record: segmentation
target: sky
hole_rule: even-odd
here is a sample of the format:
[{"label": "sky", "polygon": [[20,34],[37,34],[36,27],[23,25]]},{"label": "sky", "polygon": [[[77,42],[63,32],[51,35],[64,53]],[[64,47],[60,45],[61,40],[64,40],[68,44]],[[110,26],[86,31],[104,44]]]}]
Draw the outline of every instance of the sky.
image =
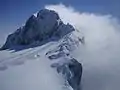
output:
[{"label": "sky", "polygon": [[67,7],[64,5],[62,4],[58,4],[60,5],[47,5],[46,8],[57,11],[64,23],[68,23],[67,22],[71,24],[84,35],[85,39],[85,44],[83,45],[79,45],[81,46],[72,52],[74,59],[75,57],[78,61],[82,63],[83,69],[82,78],[81,82],[82,90],[120,90],[120,84],[119,86],[120,80],[120,47],[119,49],[120,43],[120,24],[118,20],[115,16],[107,15],[100,15],[93,13],[89,13],[77,11],[74,7]]},{"label": "sky", "polygon": [[[9,1],[0,3],[0,9],[2,13],[0,18],[2,22],[0,22],[1,23],[0,28],[4,29],[0,29],[1,31],[6,33],[8,30],[8,32],[16,29],[24,23],[29,16],[39,10],[45,6],[45,8],[51,9],[57,11],[63,21],[64,22],[68,22],[71,24],[82,33],[85,37],[85,45],[80,47],[80,49],[78,49],[74,52],[73,53],[74,57],[82,63],[83,67],[83,71],[82,82],[83,90],[119,90],[120,88],[120,84],[119,86],[120,80],[120,47],[119,49],[120,43],[120,39],[119,41],[120,35],[120,25],[119,21],[120,13],[118,9],[119,9],[119,0],[113,1],[115,2],[106,0],[106,2],[101,0],[100,1],[96,1],[92,0],[86,1],[84,0],[84,2],[79,0],[79,1],[75,0],[63,1],[59,1],[55,0],[49,1],[44,0],[43,3],[41,0],[35,2],[35,0],[33,2],[29,0],[29,2],[25,1],[27,2],[21,0],[20,2],[16,1]],[[18,74],[15,70],[12,74],[14,74],[14,72]],[[6,82],[10,82],[8,78]],[[59,4],[59,3],[63,3],[64,4]],[[2,81],[4,81],[4,77]],[[6,8],[4,9],[1,8]],[[8,75],[10,74],[5,74]]]},{"label": "sky", "polygon": [[75,8],[76,10],[84,12],[91,12],[103,14],[110,14],[115,16],[116,17],[120,17],[120,11],[119,13],[120,4],[120,0],[0,0],[0,13],[1,11],[0,16],[0,31],[6,31],[10,32],[12,29],[12,31],[17,29],[17,28],[25,23],[25,22],[29,17],[29,16],[37,11],[39,11],[42,7],[43,9],[45,5],[51,5],[51,4],[53,5],[61,3],[67,6],[71,6]]}]

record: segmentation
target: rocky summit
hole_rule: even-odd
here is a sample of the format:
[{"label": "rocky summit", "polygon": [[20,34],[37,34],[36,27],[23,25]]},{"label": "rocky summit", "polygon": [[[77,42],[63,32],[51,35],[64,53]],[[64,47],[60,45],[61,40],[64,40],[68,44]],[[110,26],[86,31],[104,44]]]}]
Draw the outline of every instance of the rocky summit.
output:
[{"label": "rocky summit", "polygon": [[6,42],[1,49],[8,49],[13,47],[20,46],[35,44],[40,44],[40,43],[48,41],[48,39],[50,39],[54,40],[62,38],[63,36],[75,30],[72,25],[68,24],[67,25],[62,22],[59,16],[55,11],[46,9],[43,9],[38,12],[36,16],[34,15],[33,15],[27,20],[25,25],[22,27],[21,27],[18,29],[13,33],[9,35],[8,36]]},{"label": "rocky summit", "polygon": [[[80,34],[72,25],[68,24],[64,24],[62,20],[60,18],[58,14],[54,11],[46,9],[45,9],[38,11],[37,15],[32,15],[26,22],[25,26],[21,27],[18,29],[13,33],[8,36],[6,42],[1,49],[3,50],[6,49],[11,49],[11,48],[15,49],[15,47],[23,46],[27,47],[26,46],[36,45],[41,46],[42,43],[46,43],[52,41],[58,42],[54,45],[53,44],[53,48],[49,48],[48,46],[49,51],[44,51],[45,53],[46,54],[41,57],[47,57],[51,64],[50,63],[50,67],[56,69],[57,73],[61,75],[64,79],[65,83],[65,87],[73,88],[71,89],[66,89],[69,90],[80,90],[80,85],[82,73],[82,64],[71,55],[71,52],[75,49],[81,44],[84,44],[84,37],[81,37]],[[9,67],[1,64],[1,70],[7,69]],[[44,54],[40,51],[38,52],[37,49],[34,53],[34,50],[30,52],[33,54],[37,51],[38,54],[39,53]],[[36,55],[35,57],[40,59],[40,55]],[[4,60],[2,62],[3,64],[6,63]],[[13,61],[18,63],[17,60]],[[29,56],[29,55],[30,54],[26,55]],[[24,62],[25,61],[21,62],[24,63]]]}]

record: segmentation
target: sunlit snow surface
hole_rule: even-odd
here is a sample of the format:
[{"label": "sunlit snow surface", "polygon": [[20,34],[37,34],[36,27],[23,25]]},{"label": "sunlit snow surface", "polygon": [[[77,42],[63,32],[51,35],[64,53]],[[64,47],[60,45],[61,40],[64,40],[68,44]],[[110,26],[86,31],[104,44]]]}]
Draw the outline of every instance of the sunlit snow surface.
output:
[{"label": "sunlit snow surface", "polygon": [[[54,46],[53,43],[49,43],[45,45],[40,47],[33,48],[18,52],[12,53],[14,52],[4,51],[0,52],[1,57],[0,60],[1,61],[0,66],[1,66],[0,68],[4,65],[7,67],[5,71],[5,69],[2,70],[2,68],[0,71],[0,90],[34,90],[61,90],[61,88],[64,88],[63,83],[62,85],[63,81],[61,77],[60,77],[54,69],[50,68],[50,63],[48,59],[44,55],[47,49],[51,48],[51,46]],[[48,47],[50,48],[47,48]],[[38,53],[39,52],[41,53]]]}]

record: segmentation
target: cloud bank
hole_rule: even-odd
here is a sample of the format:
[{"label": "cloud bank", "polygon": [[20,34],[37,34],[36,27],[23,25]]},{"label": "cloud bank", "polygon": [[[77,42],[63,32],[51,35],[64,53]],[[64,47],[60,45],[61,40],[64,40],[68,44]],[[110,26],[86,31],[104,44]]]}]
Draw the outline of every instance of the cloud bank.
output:
[{"label": "cloud bank", "polygon": [[117,18],[116,18],[111,15],[103,15],[91,13],[83,12],[76,11],[72,6],[67,7],[62,4],[58,4],[60,5],[47,5],[44,7],[48,9],[55,10],[59,14],[64,23],[69,23],[71,24],[85,36],[85,45],[80,47],[80,49],[75,51],[74,54],[73,52],[75,58],[79,58],[78,59],[83,65],[83,69],[82,86],[82,90],[119,90],[120,88],[120,84],[119,86],[120,80],[120,38],[120,24]]}]

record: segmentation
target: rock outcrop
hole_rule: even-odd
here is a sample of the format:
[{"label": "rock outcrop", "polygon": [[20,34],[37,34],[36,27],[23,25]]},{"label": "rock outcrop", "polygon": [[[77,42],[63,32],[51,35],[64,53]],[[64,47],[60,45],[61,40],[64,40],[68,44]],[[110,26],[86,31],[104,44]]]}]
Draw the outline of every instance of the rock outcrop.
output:
[{"label": "rock outcrop", "polygon": [[[84,37],[81,37],[79,33],[72,25],[68,24],[64,24],[61,20],[58,14],[54,11],[46,9],[43,9],[37,13],[37,16],[33,15],[28,19],[25,25],[26,26],[21,27],[18,29],[13,33],[8,36],[6,42],[1,49],[3,50],[6,49],[11,49],[11,48],[15,49],[15,47],[20,46],[37,45],[35,44],[39,45],[42,43],[44,43],[52,40],[56,40],[58,44],[57,44],[55,48],[52,49],[47,52],[46,55],[51,62],[52,62],[51,67],[56,69],[57,72],[62,75],[65,81],[65,86],[69,86],[70,87],[74,90],[80,90],[80,85],[82,73],[82,64],[78,62],[79,61],[72,57],[71,52],[75,49],[81,44],[84,43]],[[3,70],[7,68],[1,68]],[[21,64],[20,62],[19,64]]]},{"label": "rock outcrop", "polygon": [[63,77],[65,81],[65,85],[66,87],[70,87],[74,90],[80,90],[80,85],[82,74],[82,64],[76,60],[76,59],[72,57],[71,53],[74,49],[78,49],[77,48],[82,42],[81,43],[81,38],[76,36],[75,32],[73,30],[73,32],[67,35],[63,38],[62,38],[57,46],[46,53],[47,58],[48,57],[52,64],[51,65],[52,68],[55,68],[58,73]]},{"label": "rock outcrop", "polygon": [[46,42],[50,40],[48,39],[54,40],[58,39],[57,40],[61,38],[67,34],[75,30],[72,25],[68,24],[67,25],[62,22],[58,14],[54,11],[46,9],[44,9],[40,11],[37,14],[37,16],[33,15],[27,20],[25,26],[21,27],[18,29],[13,33],[9,35],[8,36],[6,41],[2,48],[1,48],[2,50],[5,49],[13,48],[17,46],[22,46],[34,44],[39,44],[43,42],[45,43]]}]

